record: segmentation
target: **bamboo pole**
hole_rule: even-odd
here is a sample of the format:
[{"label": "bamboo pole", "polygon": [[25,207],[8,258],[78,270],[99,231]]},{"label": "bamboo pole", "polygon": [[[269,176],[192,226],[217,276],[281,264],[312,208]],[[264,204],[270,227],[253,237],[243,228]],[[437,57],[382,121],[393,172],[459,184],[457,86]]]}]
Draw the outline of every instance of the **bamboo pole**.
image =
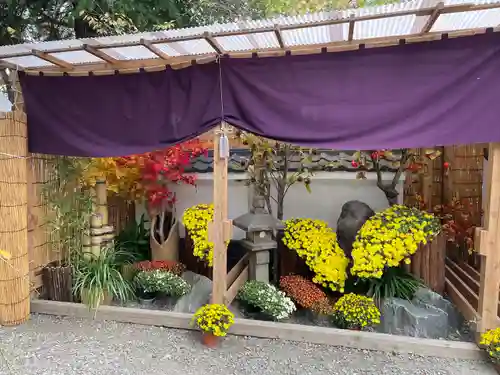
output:
[{"label": "bamboo pole", "polygon": [[228,161],[227,157],[221,157],[221,139],[228,131],[224,123],[219,131],[214,132],[214,165],[213,169],[214,187],[213,197],[214,205],[214,213],[213,220],[209,225],[209,240],[214,243],[213,256],[213,274],[212,297],[212,303],[223,304],[225,295],[227,291],[226,279],[227,275],[227,252],[226,241],[230,240],[232,233],[232,221],[227,219],[228,207],[228,182],[227,178],[228,170]]},{"label": "bamboo pole", "polygon": [[7,113],[0,127],[0,216],[0,249],[7,251],[12,255],[10,260],[0,260],[0,325],[18,325],[29,319],[30,311],[30,292],[28,238],[28,199],[27,146],[27,130],[26,117],[22,110],[23,104],[19,86],[15,84],[17,91],[17,96],[15,106],[16,111]]},{"label": "bamboo pole", "polygon": [[476,228],[475,246],[482,257],[481,261],[480,280],[479,303],[478,313],[480,317],[477,327],[479,333],[498,326],[498,320],[497,313],[499,298],[500,276],[500,204],[500,143],[491,143],[489,146],[489,158],[486,172],[485,181],[486,195],[483,200],[484,220],[484,228]]},{"label": "bamboo pole", "polygon": [[107,195],[107,191],[106,180],[97,180],[95,188],[95,207],[94,212],[100,214],[102,218],[102,226],[108,226],[108,216]]}]

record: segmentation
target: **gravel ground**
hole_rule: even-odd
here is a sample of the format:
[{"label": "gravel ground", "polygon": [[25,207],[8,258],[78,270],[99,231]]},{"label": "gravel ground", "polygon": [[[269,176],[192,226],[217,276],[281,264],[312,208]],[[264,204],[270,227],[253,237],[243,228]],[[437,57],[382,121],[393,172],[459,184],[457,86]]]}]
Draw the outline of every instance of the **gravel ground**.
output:
[{"label": "gravel ground", "polygon": [[203,375],[279,375],[333,375],[337,374],[352,375],[370,374],[383,375],[389,374],[408,375],[496,375],[495,371],[487,363],[367,351],[320,345],[228,336],[217,351],[202,347],[196,333],[162,328],[107,322],[97,322],[39,315],[33,315],[30,322],[15,328],[0,328],[0,348],[9,365],[0,356],[0,375],[7,375]]}]

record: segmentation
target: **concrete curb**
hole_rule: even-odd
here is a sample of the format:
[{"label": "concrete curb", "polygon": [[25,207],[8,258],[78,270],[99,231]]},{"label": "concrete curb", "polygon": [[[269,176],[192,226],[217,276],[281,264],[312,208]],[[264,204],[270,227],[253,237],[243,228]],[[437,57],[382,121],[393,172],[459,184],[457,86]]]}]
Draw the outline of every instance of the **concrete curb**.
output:
[{"label": "concrete curb", "polygon": [[[278,339],[349,347],[359,349],[403,353],[411,353],[424,356],[430,356],[447,358],[479,360],[484,359],[484,354],[475,344],[465,342],[425,339],[368,332],[363,332],[293,324],[269,322],[244,319],[235,319],[235,323],[231,329],[231,334],[271,339]],[[191,314],[113,306],[101,306],[95,314],[82,304],[41,300],[32,300],[31,305],[31,312],[40,314],[57,315],[79,318],[95,319],[101,321],[110,320],[120,322],[137,324],[161,326],[180,329],[190,329]]]}]

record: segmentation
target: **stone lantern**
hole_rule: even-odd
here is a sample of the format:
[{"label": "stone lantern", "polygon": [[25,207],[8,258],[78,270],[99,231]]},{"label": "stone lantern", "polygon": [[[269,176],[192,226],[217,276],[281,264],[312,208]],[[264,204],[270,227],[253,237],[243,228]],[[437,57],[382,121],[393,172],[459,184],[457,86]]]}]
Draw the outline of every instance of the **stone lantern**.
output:
[{"label": "stone lantern", "polygon": [[258,194],[257,189],[254,189],[254,195],[252,201],[252,207],[249,213],[243,215],[233,220],[232,224],[246,232],[246,238],[241,241],[242,246],[250,252],[249,267],[249,279],[267,282],[270,281],[269,273],[270,251],[277,247],[277,243],[273,238],[273,232],[283,228],[283,224],[268,213],[265,207],[264,198]]}]

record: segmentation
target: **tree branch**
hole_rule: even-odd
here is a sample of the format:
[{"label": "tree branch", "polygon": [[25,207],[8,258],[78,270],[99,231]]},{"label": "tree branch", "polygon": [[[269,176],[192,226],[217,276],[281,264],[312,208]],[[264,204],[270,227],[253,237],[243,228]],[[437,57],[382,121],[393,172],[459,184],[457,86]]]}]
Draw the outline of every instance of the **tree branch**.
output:
[{"label": "tree branch", "polygon": [[12,107],[14,106],[15,97],[15,93],[12,86],[12,82],[11,81],[8,73],[6,69],[1,69],[0,72],[1,78],[5,86],[8,99],[11,103]]},{"label": "tree branch", "polygon": [[391,186],[394,188],[396,187],[399,181],[402,174],[406,168],[406,164],[410,158],[412,154],[411,153],[410,154],[408,149],[401,149],[401,158],[399,167],[394,176],[393,179]]}]

